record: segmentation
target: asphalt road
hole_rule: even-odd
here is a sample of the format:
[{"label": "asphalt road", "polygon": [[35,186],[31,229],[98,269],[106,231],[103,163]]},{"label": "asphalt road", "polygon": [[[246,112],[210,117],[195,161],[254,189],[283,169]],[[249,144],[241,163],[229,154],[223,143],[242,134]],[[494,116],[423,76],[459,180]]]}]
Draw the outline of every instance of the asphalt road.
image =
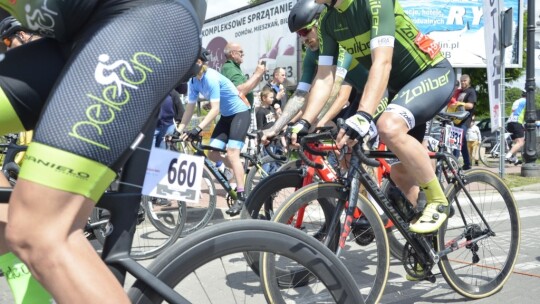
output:
[{"label": "asphalt road", "polygon": [[[436,282],[432,283],[426,281],[420,282],[410,282],[405,279],[405,272],[402,265],[396,260],[392,259],[388,283],[381,303],[510,303],[519,301],[519,304],[538,303],[540,296],[540,236],[540,185],[533,185],[526,187],[514,190],[514,196],[518,202],[522,222],[520,254],[513,273],[502,290],[489,298],[477,300],[469,300],[461,296],[452,290],[435,268]],[[233,286],[242,289],[249,289],[256,279],[251,275],[249,281],[244,283],[245,277],[233,274],[222,276],[216,276],[215,286],[223,285],[227,288]],[[14,303],[5,280],[0,279],[0,303]],[[229,219],[221,209],[216,215],[214,223]],[[259,303],[264,299],[260,296],[250,292],[250,300]],[[202,293],[196,303],[207,303],[206,298]],[[133,278],[127,278],[126,289],[132,284]],[[145,265],[152,261],[143,261]]]}]

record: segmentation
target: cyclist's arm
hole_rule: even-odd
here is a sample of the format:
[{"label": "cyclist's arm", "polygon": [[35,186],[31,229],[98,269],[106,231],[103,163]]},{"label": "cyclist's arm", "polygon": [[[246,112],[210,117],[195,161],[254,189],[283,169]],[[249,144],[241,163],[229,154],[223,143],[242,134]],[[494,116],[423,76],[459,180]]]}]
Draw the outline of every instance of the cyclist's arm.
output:
[{"label": "cyclist's arm", "polygon": [[351,65],[353,58],[344,48],[340,47],[339,50],[340,54],[338,57],[335,80],[334,79],[332,90],[329,99],[327,100],[317,118],[318,122],[317,126],[322,127],[339,113],[348,101],[349,96],[352,90],[352,86],[346,82],[344,86],[343,84],[344,80]]},{"label": "cyclist's arm", "polygon": [[194,103],[189,103],[186,105],[184,114],[183,114],[181,122],[177,125],[176,130],[181,133],[183,132],[185,128],[189,123],[192,117],[195,108],[196,102]]},{"label": "cyclist's arm", "polygon": [[274,134],[278,134],[288,123],[295,120],[302,112],[305,107],[305,99],[309,92],[297,89],[293,94],[286,104],[284,110],[283,108],[282,113],[271,128],[268,129],[268,133]]},{"label": "cyclist's arm", "polygon": [[332,85],[334,81],[334,65],[321,65],[321,59],[320,57],[318,70],[310,92],[310,96],[307,103],[307,106],[303,115],[302,114],[302,118],[311,123],[312,123],[316,120],[317,116],[330,96],[332,89]]}]

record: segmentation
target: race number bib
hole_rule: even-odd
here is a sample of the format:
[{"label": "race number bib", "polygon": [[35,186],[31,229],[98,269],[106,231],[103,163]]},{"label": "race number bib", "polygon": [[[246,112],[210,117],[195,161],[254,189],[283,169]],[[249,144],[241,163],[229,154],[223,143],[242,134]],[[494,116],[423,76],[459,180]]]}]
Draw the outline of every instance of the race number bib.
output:
[{"label": "race number bib", "polygon": [[445,144],[446,146],[450,151],[455,149],[460,150],[461,150],[463,139],[463,129],[452,126],[446,126],[445,135]]},{"label": "race number bib", "polygon": [[178,200],[190,202],[197,202],[200,196],[202,174],[204,167],[204,158],[199,156],[189,155],[153,147],[151,151],[142,191],[142,194],[172,200]]}]

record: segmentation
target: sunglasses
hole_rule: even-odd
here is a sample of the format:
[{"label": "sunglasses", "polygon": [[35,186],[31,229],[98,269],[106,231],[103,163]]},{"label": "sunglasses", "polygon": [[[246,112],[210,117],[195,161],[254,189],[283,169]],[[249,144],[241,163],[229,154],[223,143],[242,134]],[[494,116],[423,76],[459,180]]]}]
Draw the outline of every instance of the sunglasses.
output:
[{"label": "sunglasses", "polygon": [[3,38],[3,42],[7,48],[11,47],[12,43],[14,38],[16,38],[16,36],[11,36],[13,37],[9,37]]},{"label": "sunglasses", "polygon": [[312,21],[312,22],[305,27],[301,29],[296,32],[298,35],[302,37],[306,37],[311,31],[313,27],[314,26],[315,26],[317,21],[315,20]]},{"label": "sunglasses", "polygon": [[240,54],[244,54],[244,51],[242,50],[234,50],[234,52],[238,52]]}]

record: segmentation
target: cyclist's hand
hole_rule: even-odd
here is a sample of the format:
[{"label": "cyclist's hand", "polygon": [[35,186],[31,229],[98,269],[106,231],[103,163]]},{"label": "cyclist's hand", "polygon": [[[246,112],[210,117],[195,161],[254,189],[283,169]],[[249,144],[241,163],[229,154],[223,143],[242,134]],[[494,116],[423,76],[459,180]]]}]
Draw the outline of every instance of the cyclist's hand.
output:
[{"label": "cyclist's hand", "polygon": [[[365,136],[369,133],[372,120],[371,115],[363,111],[358,111],[357,113],[346,120],[339,133],[337,138],[338,142],[338,147],[342,148],[341,147],[346,144],[349,145],[353,145],[357,142],[354,141]],[[354,142],[350,142],[350,140]]]},{"label": "cyclist's hand", "polygon": [[197,139],[199,135],[202,130],[199,126],[196,127],[182,134],[181,139],[184,140],[192,140]]},{"label": "cyclist's hand", "polygon": [[285,136],[289,139],[291,144],[293,145],[297,145],[298,134],[299,135],[307,135],[311,126],[311,125],[308,121],[304,119],[300,119],[300,120],[291,126],[288,127]]},{"label": "cyclist's hand", "polygon": [[275,131],[272,130],[272,128],[264,130],[263,129],[260,139],[260,143],[266,146],[266,145],[270,144],[271,140],[277,135]]}]

